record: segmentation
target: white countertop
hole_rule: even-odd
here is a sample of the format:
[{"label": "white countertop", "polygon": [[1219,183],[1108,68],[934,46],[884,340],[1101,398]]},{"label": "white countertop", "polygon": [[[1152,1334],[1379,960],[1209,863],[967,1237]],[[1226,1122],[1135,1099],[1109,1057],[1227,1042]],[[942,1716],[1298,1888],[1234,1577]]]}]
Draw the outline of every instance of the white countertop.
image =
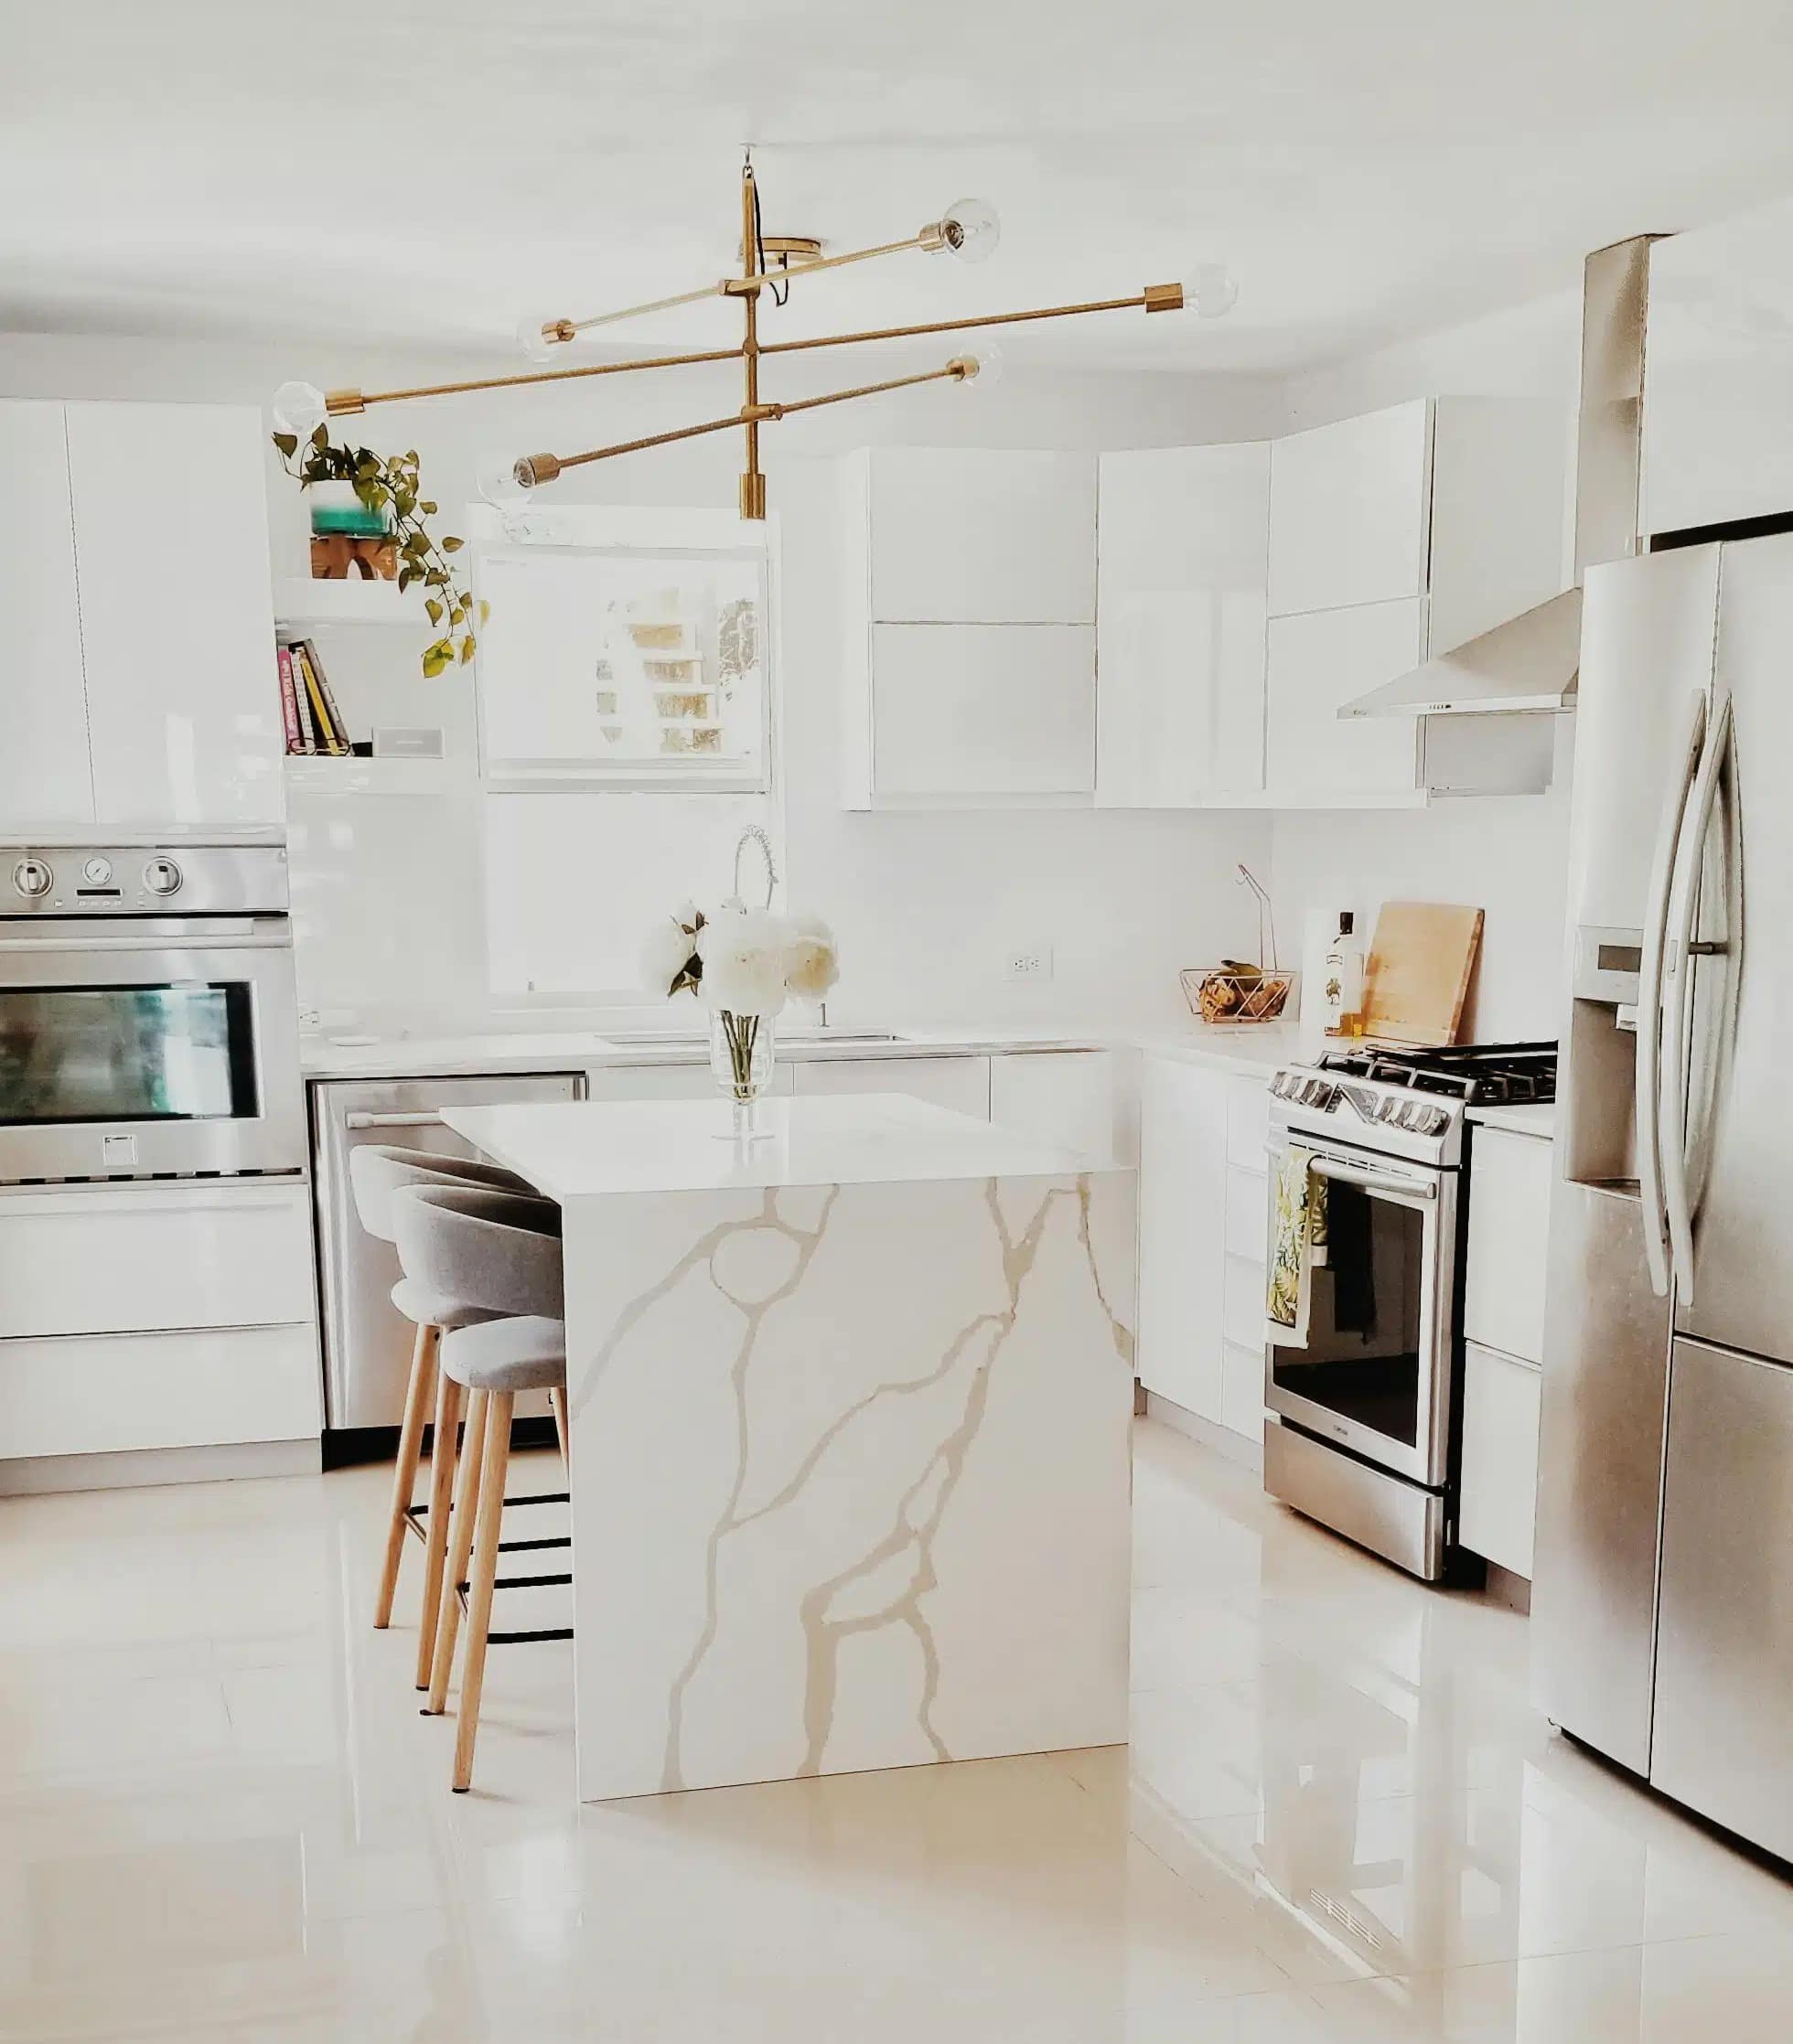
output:
[{"label": "white countertop", "polygon": [[[929,1023],[898,1026],[891,1042],[854,1042],[847,1027],[838,1036],[778,1036],[778,1059],[828,1061],[1122,1048],[1262,1076],[1301,1054],[1299,1033],[1291,1023],[1216,1029],[1191,1020],[1187,1022],[999,1023]],[[311,1033],[301,1041],[305,1076],[315,1080],[500,1074],[705,1063],[708,1048],[671,1023],[664,1041],[615,1041],[599,1029],[400,1034],[359,1039]]]},{"label": "white countertop", "polygon": [[755,1110],[767,1137],[749,1143],[733,1140],[731,1107],[723,1100],[537,1103],[445,1110],[443,1120],[479,1150],[559,1202],[627,1193],[669,1193],[832,1184],[1060,1175],[1113,1166],[904,1095],[869,1094],[764,1099]]},{"label": "white countertop", "polygon": [[1555,1111],[1554,1103],[1470,1106],[1466,1118],[1471,1122],[1549,1140],[1554,1137]]}]

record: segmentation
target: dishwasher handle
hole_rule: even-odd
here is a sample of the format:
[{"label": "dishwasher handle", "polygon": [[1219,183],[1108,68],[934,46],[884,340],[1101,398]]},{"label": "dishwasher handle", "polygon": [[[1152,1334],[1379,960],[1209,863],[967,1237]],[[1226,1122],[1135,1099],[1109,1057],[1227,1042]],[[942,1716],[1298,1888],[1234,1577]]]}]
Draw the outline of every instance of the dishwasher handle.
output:
[{"label": "dishwasher handle", "polygon": [[380,1112],[352,1111],[346,1115],[344,1126],[350,1132],[381,1129],[413,1129],[446,1126],[439,1111],[425,1110],[407,1112]]}]

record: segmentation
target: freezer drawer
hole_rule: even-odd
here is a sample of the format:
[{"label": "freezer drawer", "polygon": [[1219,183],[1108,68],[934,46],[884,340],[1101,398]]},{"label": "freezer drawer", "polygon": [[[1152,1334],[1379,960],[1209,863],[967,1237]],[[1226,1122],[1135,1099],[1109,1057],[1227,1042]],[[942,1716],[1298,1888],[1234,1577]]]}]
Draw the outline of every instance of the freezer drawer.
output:
[{"label": "freezer drawer", "polygon": [[1774,1854],[1793,1859],[1793,1368],[1682,1339],[1676,1341],[1671,1361],[1651,1781],[1668,1795]]},{"label": "freezer drawer", "polygon": [[390,1300],[401,1274],[394,1249],[360,1229],[348,1172],[349,1152],[362,1144],[383,1144],[469,1157],[472,1150],[439,1119],[444,1108],[576,1099],[583,1092],[582,1074],[565,1072],[495,1076],[320,1083],[312,1089],[325,1360],[326,1425],[332,1429],[395,1426],[400,1422],[414,1331]]}]

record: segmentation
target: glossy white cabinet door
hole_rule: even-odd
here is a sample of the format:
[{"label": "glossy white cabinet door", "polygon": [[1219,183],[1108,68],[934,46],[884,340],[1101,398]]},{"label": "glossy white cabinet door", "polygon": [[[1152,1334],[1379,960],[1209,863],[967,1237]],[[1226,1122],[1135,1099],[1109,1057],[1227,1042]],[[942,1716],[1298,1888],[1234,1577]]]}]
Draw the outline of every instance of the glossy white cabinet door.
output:
[{"label": "glossy white cabinet door", "polygon": [[1459,1538],[1472,1552],[1529,1579],[1532,1571],[1541,1381],[1537,1368],[1469,1341],[1466,1345]]},{"label": "glossy white cabinet door", "polygon": [[792,1064],[796,1095],[893,1093],[921,1099],[982,1119],[989,1118],[990,1060],[971,1056],[805,1060]]},{"label": "glossy white cabinet door", "polygon": [[866,514],[869,519],[871,616],[878,622],[1086,624],[1094,622],[1095,463],[1092,455],[1021,450],[883,448],[867,451]]},{"label": "glossy white cabinet door", "polygon": [[1081,1155],[1125,1165],[1138,1161],[1137,1089],[1133,1054],[1090,1052],[1019,1052],[991,1058],[990,1119],[1050,1142],[1061,1143]]},{"label": "glossy white cabinet door", "polygon": [[1477,1125],[1473,1131],[1464,1322],[1466,1339],[1537,1364],[1542,1362],[1551,1195],[1553,1178],[1553,1145],[1546,1139]]},{"label": "glossy white cabinet door", "polygon": [[1273,445],[1271,468],[1269,573],[1269,610],[1275,616],[1420,595],[1426,581],[1431,415],[1429,400],[1416,401],[1281,438]]},{"label": "glossy white cabinet door", "polygon": [[1228,1098],[1225,1074],[1149,1055],[1143,1065],[1141,1098],[1140,1224],[1137,1371],[1146,1389],[1218,1425],[1225,1420],[1224,1305]]},{"label": "glossy white cabinet door", "polygon": [[1423,605],[1418,598],[1270,619],[1267,635],[1266,787],[1309,807],[1365,802],[1380,795],[1413,797],[1419,785],[1419,731],[1415,719],[1337,719],[1338,706],[1414,667],[1423,657]]},{"label": "glossy white cabinet door", "polygon": [[282,732],[274,647],[261,417],[249,407],[80,403],[66,408],[97,823],[121,829],[206,826],[232,829],[276,825],[284,819]]},{"label": "glossy white cabinet door", "polygon": [[1264,650],[1271,454],[1268,442],[1105,454],[1100,466],[1098,550],[1098,804],[1133,807],[1196,807],[1213,792],[1248,792],[1262,787]]},{"label": "glossy white cabinet door", "polygon": [[1643,438],[1642,530],[1654,534],[1786,511],[1793,505],[1793,198],[1659,241],[1650,249]]},{"label": "glossy white cabinet door", "polygon": [[64,411],[58,402],[0,401],[0,690],[4,690],[4,732],[0,733],[0,829],[28,832],[32,826],[79,826],[92,822],[93,808]]},{"label": "glossy white cabinet door", "polygon": [[1095,708],[1094,634],[1088,626],[931,624],[875,624],[871,627],[873,799],[1090,795],[1094,786]]}]

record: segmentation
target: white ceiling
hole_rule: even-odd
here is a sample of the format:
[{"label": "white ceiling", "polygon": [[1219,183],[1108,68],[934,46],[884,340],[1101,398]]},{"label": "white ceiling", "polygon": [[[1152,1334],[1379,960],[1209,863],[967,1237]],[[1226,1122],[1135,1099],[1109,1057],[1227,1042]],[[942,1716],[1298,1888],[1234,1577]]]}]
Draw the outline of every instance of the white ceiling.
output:
[{"label": "white ceiling", "polygon": [[[1793,186],[1793,12],[1780,0],[0,0],[0,327],[220,334],[295,328],[350,338],[492,342],[501,355],[520,309],[590,311],[679,289],[731,263],[741,143],[754,141],[769,231],[817,232],[841,249],[907,234],[966,192],[991,198],[1004,218],[1003,247],[982,269],[912,254],[813,283],[777,321],[781,335],[1126,293],[1224,256],[1241,284],[1238,311],[1220,325],[1124,313],[1015,332],[1013,357],[1187,369],[1276,369],[1321,361],[1574,283],[1585,250],[1637,230],[1680,228]],[[727,344],[736,321],[709,304],[626,333],[630,340]]]}]

